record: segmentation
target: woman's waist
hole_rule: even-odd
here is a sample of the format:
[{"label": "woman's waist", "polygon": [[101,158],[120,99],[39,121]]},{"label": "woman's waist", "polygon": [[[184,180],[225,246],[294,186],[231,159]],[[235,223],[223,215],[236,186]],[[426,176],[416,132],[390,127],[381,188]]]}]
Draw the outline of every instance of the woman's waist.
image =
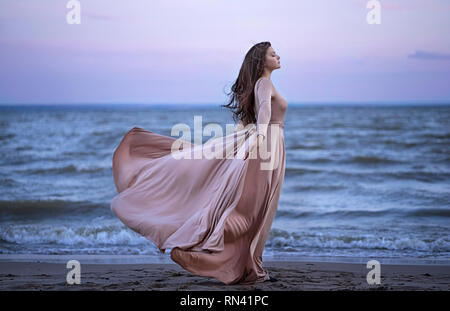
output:
[{"label": "woman's waist", "polygon": [[274,124],[275,126],[275,124],[281,127],[282,128],[284,128],[284,121],[279,121],[271,120],[270,122],[269,120],[269,125]]}]

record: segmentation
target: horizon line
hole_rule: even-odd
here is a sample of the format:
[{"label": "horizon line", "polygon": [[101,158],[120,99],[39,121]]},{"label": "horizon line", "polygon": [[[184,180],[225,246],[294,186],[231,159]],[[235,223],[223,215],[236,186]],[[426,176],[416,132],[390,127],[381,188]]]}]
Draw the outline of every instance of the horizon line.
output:
[{"label": "horizon line", "polygon": [[[182,105],[197,106],[209,106],[213,107],[216,106],[220,107],[228,103],[222,102],[16,102],[12,103],[4,102],[0,102],[0,106],[38,106],[73,105],[134,105],[157,106],[178,106]],[[422,104],[427,105],[433,104],[450,105],[450,99],[447,100],[416,100],[394,101],[294,101],[288,102],[288,106],[317,105],[358,105],[371,105],[375,104],[380,105],[397,105],[401,104],[406,105],[418,105]]]}]

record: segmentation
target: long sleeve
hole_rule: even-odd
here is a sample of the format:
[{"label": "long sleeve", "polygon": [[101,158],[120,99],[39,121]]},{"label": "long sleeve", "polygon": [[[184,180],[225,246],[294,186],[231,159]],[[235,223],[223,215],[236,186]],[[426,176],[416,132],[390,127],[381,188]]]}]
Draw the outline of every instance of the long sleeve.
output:
[{"label": "long sleeve", "polygon": [[270,80],[266,78],[262,78],[257,88],[257,94],[258,100],[257,104],[259,108],[257,118],[257,133],[263,135],[265,139],[267,136],[267,132],[268,124],[270,120],[271,116],[271,104],[272,88],[272,84]]}]

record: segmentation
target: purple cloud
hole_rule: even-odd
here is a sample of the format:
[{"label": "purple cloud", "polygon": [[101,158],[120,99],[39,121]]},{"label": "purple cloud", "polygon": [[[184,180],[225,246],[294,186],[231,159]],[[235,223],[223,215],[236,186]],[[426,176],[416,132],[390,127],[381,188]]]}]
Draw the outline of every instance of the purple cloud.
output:
[{"label": "purple cloud", "polygon": [[440,53],[429,52],[425,51],[418,50],[413,54],[408,55],[408,58],[412,58],[424,60],[450,60],[450,54]]}]

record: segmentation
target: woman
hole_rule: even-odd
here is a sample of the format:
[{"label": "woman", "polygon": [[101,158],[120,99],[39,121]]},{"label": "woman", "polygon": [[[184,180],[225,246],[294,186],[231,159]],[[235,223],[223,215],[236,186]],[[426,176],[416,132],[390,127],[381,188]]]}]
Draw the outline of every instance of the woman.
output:
[{"label": "woman", "polygon": [[239,121],[239,125],[234,133],[212,140],[205,144],[232,154],[233,158],[180,158],[173,155],[187,155],[199,149],[200,145],[183,145],[181,149],[174,151],[175,138],[161,135],[136,127],[130,130],[121,141],[113,156],[113,167],[114,179],[118,194],[111,202],[111,210],[124,224],[154,243],[164,253],[166,248],[171,248],[171,259],[193,274],[215,278],[226,284],[251,284],[266,281],[276,281],[262,266],[262,253],[277,209],[285,172],[285,151],[283,121],[288,102],[277,92],[270,79],[272,71],[280,67],[280,58],[268,42],[262,42],[255,45],[247,52],[237,79],[232,87],[230,101],[225,107],[232,109],[234,119]]}]

